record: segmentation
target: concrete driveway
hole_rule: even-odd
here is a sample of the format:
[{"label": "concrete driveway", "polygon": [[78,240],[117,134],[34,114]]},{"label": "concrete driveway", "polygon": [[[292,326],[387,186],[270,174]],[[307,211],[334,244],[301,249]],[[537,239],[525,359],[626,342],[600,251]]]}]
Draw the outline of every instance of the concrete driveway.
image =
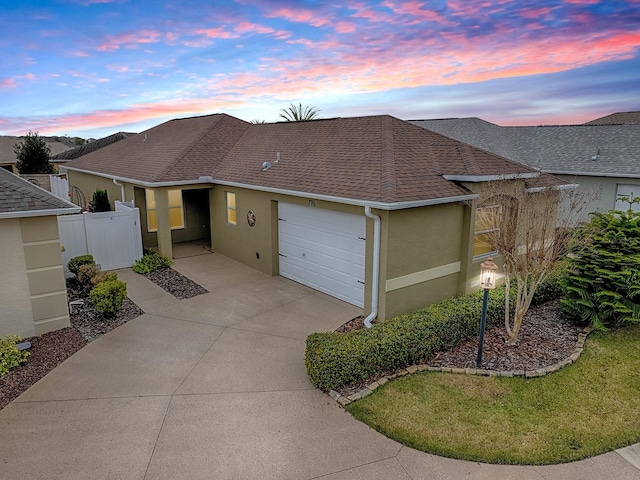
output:
[{"label": "concrete driveway", "polygon": [[501,467],[446,459],[418,452],[388,439],[352,418],[326,395],[313,388],[307,380],[303,359],[305,338],[310,332],[331,330],[361,313],[359,309],[283,278],[270,277],[215,253],[176,260],[174,268],[206,287],[210,293],[181,302],[129,269],[119,273],[128,284],[129,296],[147,313],[110,333],[82,349],[0,412],[0,479],[32,478],[55,479],[409,479],[508,478],[527,479],[640,479],[640,472],[632,463],[640,451],[628,449],[569,465],[541,467]]}]

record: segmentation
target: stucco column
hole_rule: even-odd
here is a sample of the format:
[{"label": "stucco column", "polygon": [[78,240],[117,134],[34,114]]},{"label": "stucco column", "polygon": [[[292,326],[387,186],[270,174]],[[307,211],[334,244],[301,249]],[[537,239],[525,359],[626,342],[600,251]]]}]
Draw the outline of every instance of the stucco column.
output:
[{"label": "stucco column", "polygon": [[157,233],[158,251],[172,260],[172,240],[170,222],[169,209],[168,190],[164,188],[160,189],[154,189],[154,193],[156,206],[157,220]]}]

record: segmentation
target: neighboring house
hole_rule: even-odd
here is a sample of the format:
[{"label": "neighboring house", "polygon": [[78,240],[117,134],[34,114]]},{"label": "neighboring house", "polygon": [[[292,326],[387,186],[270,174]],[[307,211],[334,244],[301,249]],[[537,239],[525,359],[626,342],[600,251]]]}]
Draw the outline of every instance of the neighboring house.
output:
[{"label": "neighboring house", "polygon": [[483,232],[475,232],[475,190],[488,181],[509,178],[519,189],[561,185],[559,179],[389,116],[379,116],[265,124],[251,124],[225,114],[176,119],[76,159],[67,165],[70,184],[90,197],[95,189],[107,189],[110,200],[133,201],[140,210],[144,245],[171,256],[173,243],[208,238],[213,250],[271,275],[281,275],[363,308],[383,319],[469,290],[478,283],[479,263],[491,253],[483,244]]},{"label": "neighboring house", "polygon": [[585,125],[615,125],[640,124],[640,111],[634,111],[630,112],[619,112],[608,115],[585,123]]},{"label": "neighboring house", "polygon": [[100,139],[90,141],[80,146],[66,150],[58,154],[52,155],[51,160],[58,165],[62,166],[67,162],[75,159],[99,149],[111,144],[125,139],[135,134],[133,133],[119,132]]},{"label": "neighboring house", "polygon": [[80,209],[0,167],[0,242],[3,252],[0,262],[0,336],[18,334],[26,337],[41,334],[69,326],[69,318],[66,291],[58,229],[57,214],[78,213]]},{"label": "neighboring house", "polygon": [[[4,169],[17,174],[18,173],[16,165],[17,160],[15,155],[14,148],[15,145],[23,141],[24,137],[10,136],[0,136],[0,168]],[[46,144],[50,147],[52,156],[55,156],[73,148],[73,147],[47,137],[43,137]],[[58,165],[61,163],[54,160],[54,164]]]},{"label": "neighboring house", "polygon": [[[588,189],[597,194],[598,198],[593,200],[587,210],[603,212],[616,208],[627,209],[629,205],[618,200],[622,197],[628,196],[640,197],[640,112],[624,112],[611,115],[580,125],[503,127],[478,118],[458,118],[434,120],[416,120],[411,123],[557,176],[568,182],[580,184],[582,189]],[[640,210],[640,204],[635,204],[634,209]]]}]

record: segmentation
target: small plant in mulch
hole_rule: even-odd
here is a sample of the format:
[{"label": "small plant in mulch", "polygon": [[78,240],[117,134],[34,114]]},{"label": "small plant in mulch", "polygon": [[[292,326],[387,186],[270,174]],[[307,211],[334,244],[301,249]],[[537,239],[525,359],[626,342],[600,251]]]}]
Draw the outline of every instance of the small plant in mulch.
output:
[{"label": "small plant in mulch", "polygon": [[28,351],[18,348],[17,344],[22,341],[22,337],[15,335],[10,335],[0,339],[0,378],[6,374],[12,369],[25,362],[30,353]]},{"label": "small plant in mulch", "polygon": [[205,288],[171,268],[172,260],[167,256],[151,251],[147,251],[143,257],[134,264],[133,271],[143,275],[153,282],[178,299],[185,299],[194,297],[209,292]]},{"label": "small plant in mulch", "polygon": [[162,254],[155,252],[149,251],[140,259],[135,262],[132,268],[134,272],[141,274],[148,274],[162,268],[167,268],[171,266],[172,260],[168,257]]}]

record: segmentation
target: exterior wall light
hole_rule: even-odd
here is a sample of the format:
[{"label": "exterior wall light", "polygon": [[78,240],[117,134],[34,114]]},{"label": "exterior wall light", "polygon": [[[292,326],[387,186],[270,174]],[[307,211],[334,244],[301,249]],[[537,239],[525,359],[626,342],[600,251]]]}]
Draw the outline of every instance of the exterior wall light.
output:
[{"label": "exterior wall light", "polygon": [[496,287],[496,280],[498,269],[498,267],[490,256],[486,261],[481,263],[481,271],[480,284],[484,291],[482,311],[480,326],[478,348],[476,363],[476,367],[479,369],[482,361],[482,355],[484,335],[486,324],[486,319],[489,291]]}]

